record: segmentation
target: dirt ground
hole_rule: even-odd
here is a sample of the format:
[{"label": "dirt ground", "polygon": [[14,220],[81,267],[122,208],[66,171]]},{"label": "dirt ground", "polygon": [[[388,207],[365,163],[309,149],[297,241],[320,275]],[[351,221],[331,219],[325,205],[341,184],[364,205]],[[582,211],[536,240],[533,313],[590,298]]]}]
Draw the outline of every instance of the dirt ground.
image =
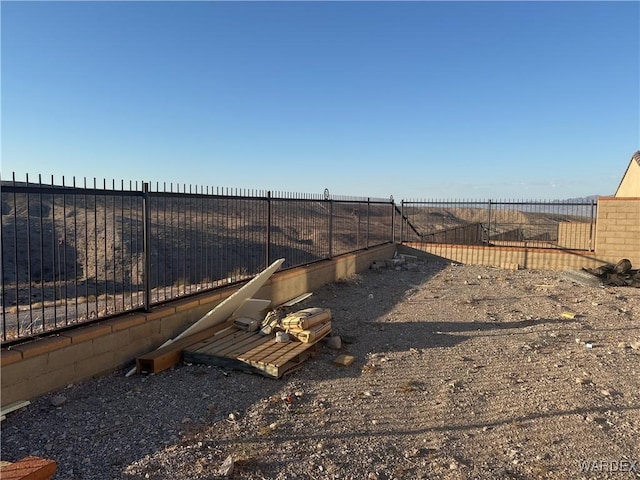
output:
[{"label": "dirt ground", "polygon": [[[324,307],[332,309],[334,333],[344,340],[340,352],[323,345],[317,357],[304,363],[302,368],[280,380],[207,366],[185,365],[154,375],[125,378],[122,371],[73,386],[39,399],[2,421],[2,460],[15,460],[27,455],[39,455],[59,461],[58,479],[219,479],[221,464],[230,456],[234,463],[230,479],[523,479],[640,478],[640,289],[628,287],[592,287],[575,283],[562,273],[547,271],[513,271],[430,260],[372,270],[321,289],[295,308]],[[349,367],[334,366],[335,356],[345,353],[356,357]]]}]

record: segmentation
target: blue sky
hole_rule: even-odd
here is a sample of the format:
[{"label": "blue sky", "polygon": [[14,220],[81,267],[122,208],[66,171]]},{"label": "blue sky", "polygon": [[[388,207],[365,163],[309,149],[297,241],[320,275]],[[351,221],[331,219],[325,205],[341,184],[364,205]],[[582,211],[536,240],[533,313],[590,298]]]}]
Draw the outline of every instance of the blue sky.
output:
[{"label": "blue sky", "polygon": [[23,2],[1,1],[2,48],[2,176],[72,176],[317,193],[327,188],[334,194],[389,198],[519,198],[556,199],[614,193],[633,153],[640,147],[640,2]]}]

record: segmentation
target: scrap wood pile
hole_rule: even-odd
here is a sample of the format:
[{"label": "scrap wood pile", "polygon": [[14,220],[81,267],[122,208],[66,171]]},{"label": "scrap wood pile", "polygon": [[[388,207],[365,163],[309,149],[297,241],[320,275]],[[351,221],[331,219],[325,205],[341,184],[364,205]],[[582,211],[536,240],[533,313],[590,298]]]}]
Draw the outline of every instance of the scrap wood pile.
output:
[{"label": "scrap wood pile", "polygon": [[604,285],[621,286],[630,286],[640,288],[640,270],[636,269],[633,269],[630,260],[625,258],[620,260],[615,264],[606,264],[596,268],[584,268],[583,270],[599,278]]},{"label": "scrap wood pile", "polygon": [[136,366],[127,372],[127,376],[137,373],[155,373],[169,368],[182,360],[198,361],[218,365],[253,369],[278,378],[298,365],[316,351],[318,342],[331,333],[331,313],[329,309],[319,308],[308,308],[289,314],[283,313],[312,294],[306,293],[268,311],[271,300],[252,298],[268,279],[283,263],[285,259],[278,259],[267,268],[208,312],[176,337],[168,340],[155,350],[136,359]]},{"label": "scrap wood pile", "polygon": [[[259,328],[262,335],[275,335],[277,341],[285,342],[292,339],[305,343],[311,343],[322,338],[331,332],[331,310],[317,307],[311,307],[285,315],[282,310],[277,308],[269,311],[261,323]],[[242,325],[248,323],[243,319],[237,319],[233,323],[243,329]],[[250,331],[251,329],[258,330],[258,326],[251,323],[249,328],[243,328]]]},{"label": "scrap wood pile", "polygon": [[185,362],[212,365],[255,373],[274,378],[278,378],[299,368],[304,361],[316,355],[319,341],[331,333],[331,313],[329,309],[321,308],[308,308],[289,314],[284,314],[285,306],[279,306],[264,315],[254,311],[252,316],[233,317],[228,321],[223,323],[223,328],[211,336],[184,349],[183,358]]}]

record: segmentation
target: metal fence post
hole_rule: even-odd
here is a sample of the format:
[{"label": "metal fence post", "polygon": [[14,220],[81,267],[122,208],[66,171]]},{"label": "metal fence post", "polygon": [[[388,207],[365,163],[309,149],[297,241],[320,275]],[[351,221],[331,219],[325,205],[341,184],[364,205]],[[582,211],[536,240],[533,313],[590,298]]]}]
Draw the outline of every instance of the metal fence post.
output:
[{"label": "metal fence post", "polygon": [[143,182],[142,186],[143,190],[142,201],[143,199],[143,256],[144,260],[143,271],[144,293],[144,307],[145,311],[149,311],[151,302],[151,237],[150,231],[151,225],[151,220],[149,200],[149,183]]},{"label": "metal fence post", "polygon": [[368,196],[367,201],[367,222],[366,243],[366,248],[367,250],[369,248],[370,240],[370,199]]},{"label": "metal fence post", "polygon": [[329,259],[333,258],[333,202],[330,196],[329,190],[325,188],[324,193],[324,199],[329,202],[329,223],[328,227],[329,231],[328,235],[329,245],[328,257]]},{"label": "metal fence post", "polygon": [[401,210],[400,215],[401,213],[400,220],[400,243],[401,245],[404,241],[404,211],[405,199],[401,200]]},{"label": "metal fence post", "polygon": [[487,245],[490,245],[490,241],[491,223],[491,208],[492,202],[490,198],[488,201],[488,218],[487,235],[487,239],[486,241]]},{"label": "metal fence post", "polygon": [[593,230],[595,223],[595,217],[596,207],[597,203],[596,200],[592,200],[591,209],[591,214],[589,242],[589,248],[590,252],[595,250],[595,246],[593,244]]},{"label": "metal fence post", "polygon": [[395,244],[395,204],[393,196],[391,194],[390,198],[391,214],[391,242]]},{"label": "metal fence post", "polygon": [[269,266],[271,262],[271,254],[270,250],[271,244],[271,222],[272,218],[271,203],[271,191],[267,191],[267,224],[266,228],[267,232],[266,245],[266,264],[265,268]]}]

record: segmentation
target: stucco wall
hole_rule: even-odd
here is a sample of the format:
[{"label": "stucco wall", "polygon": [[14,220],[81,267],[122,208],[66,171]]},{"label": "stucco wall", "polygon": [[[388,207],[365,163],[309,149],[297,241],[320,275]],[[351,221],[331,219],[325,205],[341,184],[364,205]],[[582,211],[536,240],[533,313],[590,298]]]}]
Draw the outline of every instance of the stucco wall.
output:
[{"label": "stucco wall", "polygon": [[640,164],[633,158],[616,192],[615,197],[630,197],[635,198],[640,197]]},{"label": "stucco wall", "polygon": [[640,197],[633,198],[613,197],[599,197],[598,202],[596,229],[596,251],[599,257],[611,263],[615,263],[622,258],[628,258],[635,268],[640,268]]}]

